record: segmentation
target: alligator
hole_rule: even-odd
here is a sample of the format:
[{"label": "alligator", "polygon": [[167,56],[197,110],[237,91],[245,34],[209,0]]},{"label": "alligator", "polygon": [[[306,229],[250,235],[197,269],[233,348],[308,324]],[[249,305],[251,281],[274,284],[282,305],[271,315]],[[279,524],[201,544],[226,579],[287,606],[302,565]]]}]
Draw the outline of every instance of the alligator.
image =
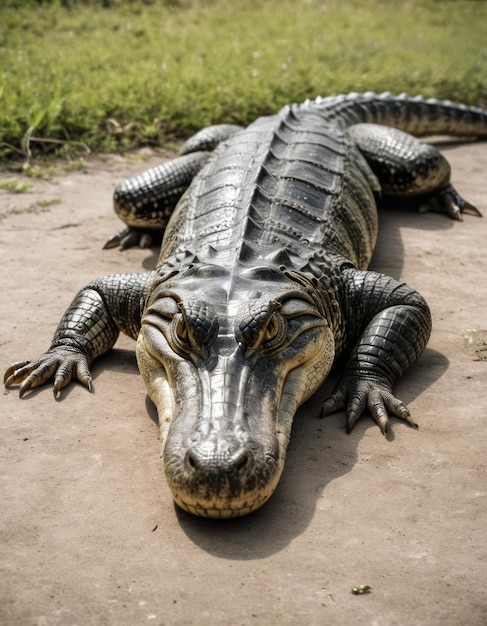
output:
[{"label": "alligator", "polygon": [[56,398],[73,379],[92,389],[90,364],[114,345],[120,330],[136,340],[137,363],[159,416],[165,473],[176,504],[195,515],[217,518],[241,516],[256,510],[272,495],[282,472],[293,419],[298,407],[322,385],[336,360],[344,358],[343,376],[322,408],[323,416],[345,408],[347,431],[368,411],[385,434],[391,415],[417,426],[404,403],[394,395],[394,384],[425,348],[431,331],[431,315],[425,299],[410,286],[368,269],[378,229],[377,204],[380,198],[415,197],[420,204],[460,221],[465,213],[481,214],[450,185],[450,165],[432,144],[423,143],[415,137],[442,134],[470,137],[487,137],[487,111],[446,101],[369,93],[326,97],[287,106],[274,115],[260,118],[247,127],[220,125],[204,129],[187,141],[178,157],[119,184],[114,193],[116,211],[127,225],[107,242],[106,247],[148,245],[158,232],[165,230],[157,267],[152,271],[104,276],[91,282],[78,293],[60,321],[49,350],[37,359],[16,362],[5,372],[5,387],[20,384],[20,396],[53,378]]}]

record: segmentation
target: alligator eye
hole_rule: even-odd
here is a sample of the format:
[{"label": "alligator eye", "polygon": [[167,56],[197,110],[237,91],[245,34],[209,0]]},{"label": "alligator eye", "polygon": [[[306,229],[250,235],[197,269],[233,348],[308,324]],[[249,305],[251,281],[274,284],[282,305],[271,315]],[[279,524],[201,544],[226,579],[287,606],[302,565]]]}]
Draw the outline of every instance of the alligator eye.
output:
[{"label": "alligator eye", "polygon": [[275,349],[282,344],[286,337],[287,333],[287,327],[288,327],[286,319],[278,312],[274,311],[270,317],[268,322],[262,335],[261,334],[262,340],[261,345],[263,350],[266,351]]},{"label": "alligator eye", "polygon": [[192,343],[189,330],[186,321],[182,315],[178,315],[173,318],[172,325],[172,333],[171,331],[173,346],[175,348],[181,350],[186,353],[192,349]]},{"label": "alligator eye", "polygon": [[175,318],[175,333],[179,341],[186,343],[189,341],[189,336],[187,327],[182,315]]},{"label": "alligator eye", "polygon": [[182,353],[186,356],[190,354],[199,358],[208,358],[208,348],[215,340],[218,334],[219,325],[217,316],[213,308],[209,305],[200,301],[187,301],[185,305],[181,302],[178,303],[178,308],[180,312],[174,316],[171,325],[171,338],[174,349]]},{"label": "alligator eye", "polygon": [[278,336],[280,328],[279,320],[275,312],[271,317],[268,323],[263,336],[263,341],[268,342],[274,340]]},{"label": "alligator eye", "polygon": [[243,318],[236,330],[236,338],[239,343],[252,351],[266,351],[275,348],[282,343],[286,335],[287,329],[287,322],[284,316],[280,312],[281,306],[279,302],[272,301],[262,302],[257,301],[244,306],[243,311]]}]

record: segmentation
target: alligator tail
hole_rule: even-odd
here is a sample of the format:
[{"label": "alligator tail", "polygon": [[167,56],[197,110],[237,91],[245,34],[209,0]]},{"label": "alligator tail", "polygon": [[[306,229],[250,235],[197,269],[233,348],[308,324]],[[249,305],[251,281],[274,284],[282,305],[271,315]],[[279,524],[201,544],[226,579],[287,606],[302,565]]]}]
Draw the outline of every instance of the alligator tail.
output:
[{"label": "alligator tail", "polygon": [[487,110],[447,101],[428,99],[418,96],[413,97],[406,94],[395,96],[387,92],[380,94],[368,92],[362,94],[352,93],[345,95],[334,95],[305,102],[291,107],[296,114],[303,110],[312,110],[325,118],[327,122],[343,129],[356,123],[373,123],[394,127],[418,137],[427,135],[442,134],[464,137],[487,137]]}]

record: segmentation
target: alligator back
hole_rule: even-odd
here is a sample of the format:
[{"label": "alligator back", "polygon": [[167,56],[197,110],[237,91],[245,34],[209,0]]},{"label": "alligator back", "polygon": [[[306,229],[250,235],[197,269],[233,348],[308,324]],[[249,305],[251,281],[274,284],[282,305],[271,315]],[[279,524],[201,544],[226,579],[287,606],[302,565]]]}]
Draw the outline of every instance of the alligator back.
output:
[{"label": "alligator back", "polygon": [[401,96],[396,99],[388,94],[352,94],[347,96],[334,96],[284,108],[278,115],[261,118],[217,148],[211,159],[195,178],[180,202],[167,229],[161,252],[160,266],[178,264],[186,258],[190,263],[196,255],[199,261],[232,267],[236,264],[272,263],[302,269],[318,249],[350,260],[357,268],[366,268],[372,255],[377,233],[377,219],[374,192],[380,192],[378,181],[346,130],[348,126],[362,122],[380,123],[418,134],[445,133],[461,135],[487,135],[487,117],[484,111],[450,103]]},{"label": "alligator back", "polygon": [[309,112],[296,116],[291,110],[282,115],[262,118],[218,148],[211,160],[195,179],[181,201],[167,229],[160,260],[191,250],[197,241],[198,259],[227,266],[237,263],[250,264],[262,258],[286,265],[280,255],[289,254],[305,259],[325,245],[362,266],[368,262],[375,242],[377,223],[371,185],[373,176],[359,152],[341,129],[327,127],[319,116]]}]

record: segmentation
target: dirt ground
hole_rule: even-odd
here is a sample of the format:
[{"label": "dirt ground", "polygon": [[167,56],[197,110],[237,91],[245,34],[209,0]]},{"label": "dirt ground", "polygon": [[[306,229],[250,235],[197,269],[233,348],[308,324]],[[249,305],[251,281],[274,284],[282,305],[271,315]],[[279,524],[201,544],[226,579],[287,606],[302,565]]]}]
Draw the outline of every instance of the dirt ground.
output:
[{"label": "dirt ground", "polygon": [[[419,423],[419,432],[394,419],[390,435],[384,439],[370,418],[362,419],[350,436],[345,434],[343,413],[318,420],[320,401],[332,383],[302,408],[296,420],[284,475],[274,496],[259,512],[235,521],[214,521],[195,518],[175,508],[160,466],[157,418],[137,371],[133,341],[122,337],[113,351],[94,366],[94,394],[75,384],[56,402],[48,385],[20,400],[15,389],[1,395],[1,431],[0,624],[10,626],[155,625],[407,625],[478,626],[487,624],[486,458],[487,454],[487,143],[442,146],[454,169],[453,179],[460,191],[486,214],[483,219],[468,216],[462,224],[434,214],[418,214],[392,210],[381,215],[381,234],[373,267],[408,282],[424,295],[432,308],[435,330],[422,360],[401,380],[398,390]],[[118,180],[161,162],[161,154],[87,161],[82,171],[58,171],[50,181],[27,179],[33,186],[23,195],[0,190],[1,313],[0,318],[1,365],[5,369],[12,361],[36,356],[47,348],[56,324],[77,290],[99,274],[150,269],[156,262],[157,250],[102,251],[103,243],[120,225],[111,208],[112,191]],[[352,587],[370,584],[370,594],[352,595]],[[36,201],[60,201],[46,207]]]}]

